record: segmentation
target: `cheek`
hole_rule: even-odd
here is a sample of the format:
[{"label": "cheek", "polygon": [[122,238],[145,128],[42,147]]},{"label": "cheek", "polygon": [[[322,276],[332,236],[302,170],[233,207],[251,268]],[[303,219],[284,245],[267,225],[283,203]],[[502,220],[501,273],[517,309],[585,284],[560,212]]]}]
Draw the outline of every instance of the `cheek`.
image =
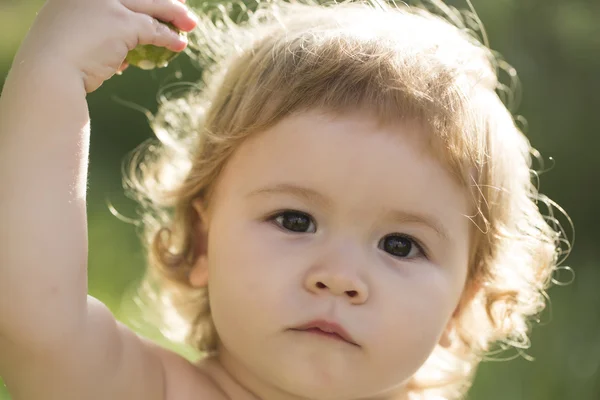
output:
[{"label": "cheek", "polygon": [[377,297],[377,301],[384,304],[379,307],[382,311],[377,319],[378,332],[372,332],[382,339],[373,341],[375,349],[385,364],[385,368],[396,369],[400,366],[410,368],[413,373],[417,370],[428,357],[436,345],[458,301],[458,297],[450,276],[445,274],[435,267],[426,266],[423,270],[409,277],[405,276],[399,278],[382,280],[378,291],[381,295]]},{"label": "cheek", "polygon": [[230,222],[220,225],[230,227],[214,234],[209,245],[209,289],[212,313],[217,328],[226,327],[251,334],[255,332],[265,332],[278,322],[281,312],[279,308],[289,294],[292,277],[286,271],[284,251],[270,244],[253,222],[235,225]]}]

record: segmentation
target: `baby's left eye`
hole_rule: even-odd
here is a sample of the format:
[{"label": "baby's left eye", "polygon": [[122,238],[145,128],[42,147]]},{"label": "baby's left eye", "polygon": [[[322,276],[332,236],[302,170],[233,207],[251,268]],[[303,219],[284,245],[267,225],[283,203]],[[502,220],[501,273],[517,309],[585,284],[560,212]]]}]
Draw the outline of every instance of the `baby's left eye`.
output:
[{"label": "baby's left eye", "polygon": [[398,258],[414,258],[426,256],[422,248],[415,240],[408,236],[397,234],[393,234],[383,237],[379,244],[379,248]]}]

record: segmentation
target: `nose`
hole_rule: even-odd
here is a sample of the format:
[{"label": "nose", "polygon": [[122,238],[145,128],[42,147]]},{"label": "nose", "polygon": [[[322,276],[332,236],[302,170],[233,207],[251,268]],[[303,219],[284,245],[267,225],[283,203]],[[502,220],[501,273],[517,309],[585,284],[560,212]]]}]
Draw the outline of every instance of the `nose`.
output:
[{"label": "nose", "polygon": [[[306,277],[305,282],[305,288],[310,292],[317,295],[325,295],[342,296],[349,302],[354,305],[360,305],[367,301],[369,294],[368,286],[365,281],[360,275],[358,270],[352,264],[338,265],[330,263],[327,265],[323,264],[319,267],[311,270]],[[346,259],[348,263],[356,263],[357,261],[351,261]]]}]

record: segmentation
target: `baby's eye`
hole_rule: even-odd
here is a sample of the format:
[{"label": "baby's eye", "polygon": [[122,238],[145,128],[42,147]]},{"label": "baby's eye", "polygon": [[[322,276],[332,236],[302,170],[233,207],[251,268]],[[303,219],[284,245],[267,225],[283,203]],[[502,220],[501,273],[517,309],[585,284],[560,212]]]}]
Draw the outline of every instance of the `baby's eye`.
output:
[{"label": "baby's eye", "polygon": [[426,257],[424,250],[415,240],[408,236],[397,234],[392,234],[387,236],[386,236],[380,241],[379,248],[398,258],[411,258]]},{"label": "baby's eye", "polygon": [[303,233],[314,233],[316,229],[315,223],[309,215],[301,212],[289,210],[278,214],[271,218],[275,223],[284,229],[294,232]]}]

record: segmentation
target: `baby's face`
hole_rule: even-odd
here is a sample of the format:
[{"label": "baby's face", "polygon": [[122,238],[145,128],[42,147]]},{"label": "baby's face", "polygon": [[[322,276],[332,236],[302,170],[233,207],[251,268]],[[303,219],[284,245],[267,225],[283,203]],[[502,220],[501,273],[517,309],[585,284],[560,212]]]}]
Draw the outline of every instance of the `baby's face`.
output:
[{"label": "baby's face", "polygon": [[469,203],[467,193],[457,185],[445,168],[421,147],[424,134],[415,123],[383,128],[367,115],[354,114],[337,117],[306,113],[288,118],[267,131],[253,136],[239,148],[224,170],[216,190],[208,227],[208,279],[212,316],[221,340],[220,361],[239,382],[261,397],[286,398],[283,393],[314,399],[338,399],[366,398],[399,390],[426,360],[438,342],[459,301],[466,277],[469,248]]}]

